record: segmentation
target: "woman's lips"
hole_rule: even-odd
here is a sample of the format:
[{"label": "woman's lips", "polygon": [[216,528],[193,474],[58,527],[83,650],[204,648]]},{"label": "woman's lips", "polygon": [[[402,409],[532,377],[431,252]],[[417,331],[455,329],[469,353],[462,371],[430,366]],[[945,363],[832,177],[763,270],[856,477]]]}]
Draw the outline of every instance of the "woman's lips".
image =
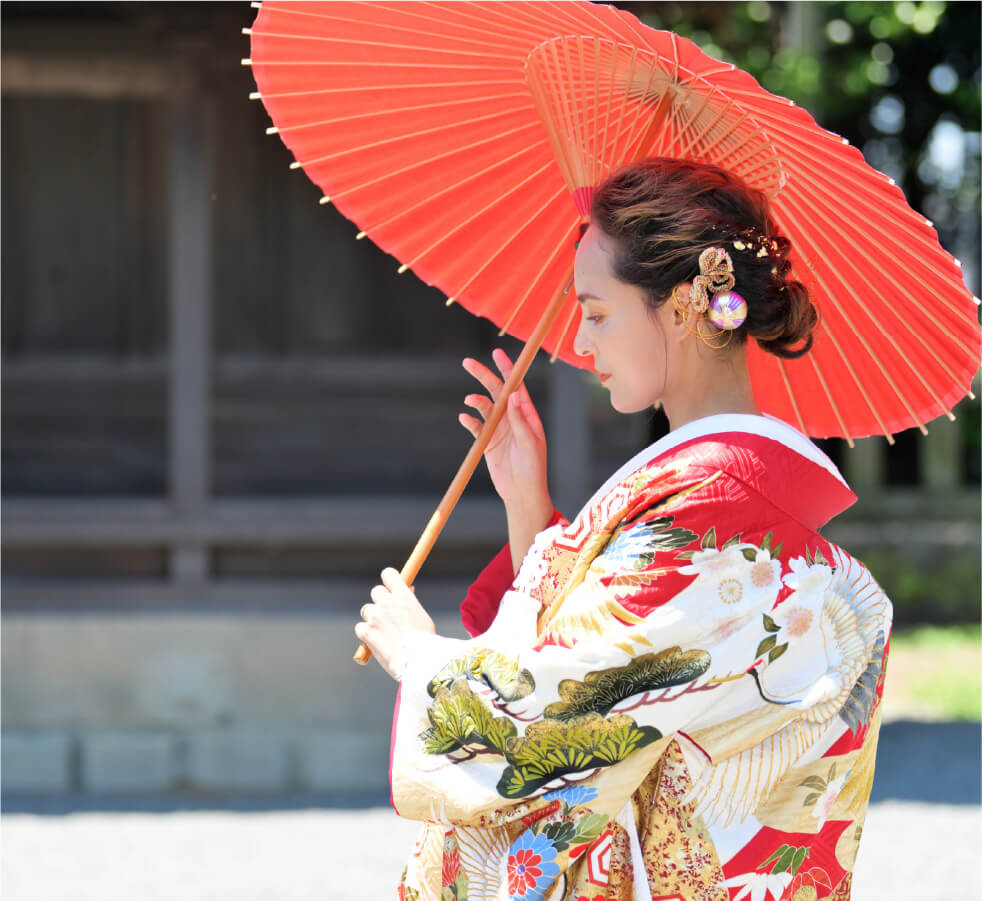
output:
[{"label": "woman's lips", "polygon": [[604,383],[610,378],[610,374],[608,374],[598,373],[599,380],[603,383]]}]

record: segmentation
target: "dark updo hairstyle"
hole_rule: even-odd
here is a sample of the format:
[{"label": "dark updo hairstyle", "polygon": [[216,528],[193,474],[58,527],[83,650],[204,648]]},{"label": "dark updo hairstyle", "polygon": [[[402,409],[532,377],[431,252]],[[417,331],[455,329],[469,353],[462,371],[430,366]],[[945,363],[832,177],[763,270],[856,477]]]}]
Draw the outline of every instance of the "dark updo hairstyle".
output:
[{"label": "dark updo hairstyle", "polygon": [[[733,260],[734,290],[747,300],[748,318],[734,333],[733,344],[745,343],[752,336],[763,350],[782,358],[797,358],[811,350],[818,314],[804,286],[791,278],[788,239],[778,234],[770,215],[766,196],[723,169],[711,165],[670,158],[648,158],[616,172],[596,189],[592,205],[592,221],[615,243],[614,274],[617,279],[642,289],[652,310],[667,302],[675,286],[699,275],[699,254],[708,247],[723,246]],[[733,242],[749,241],[758,246],[743,250],[734,248]],[[766,256],[756,255],[763,238],[771,248]]]}]

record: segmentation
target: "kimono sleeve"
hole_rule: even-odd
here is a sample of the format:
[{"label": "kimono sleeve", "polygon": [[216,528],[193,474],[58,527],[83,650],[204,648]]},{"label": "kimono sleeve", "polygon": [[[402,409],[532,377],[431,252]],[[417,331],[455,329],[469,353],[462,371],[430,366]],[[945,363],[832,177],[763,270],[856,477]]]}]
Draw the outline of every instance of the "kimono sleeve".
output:
[{"label": "kimono sleeve", "polygon": [[719,723],[731,715],[728,701],[758,658],[763,614],[772,608],[781,585],[780,566],[766,547],[737,539],[717,548],[711,516],[714,508],[691,491],[667,506],[663,498],[645,508],[632,507],[629,519],[614,522],[591,539],[598,552],[567,577],[572,583],[543,637],[538,630],[539,600],[523,590],[507,591],[492,627],[478,638],[465,641],[423,634],[417,637],[402,674],[401,703],[393,742],[392,799],[401,816],[464,825],[500,825],[512,817],[528,817],[547,805],[588,805],[591,813],[607,821],[616,817],[673,737],[691,723]]},{"label": "kimono sleeve", "polygon": [[[471,585],[460,607],[460,611],[462,623],[469,634],[475,637],[487,631],[497,614],[503,595],[511,585],[515,575],[513,568],[510,545],[506,544],[481,572]],[[566,519],[555,510],[546,528],[550,528],[558,523],[566,524]]]}]

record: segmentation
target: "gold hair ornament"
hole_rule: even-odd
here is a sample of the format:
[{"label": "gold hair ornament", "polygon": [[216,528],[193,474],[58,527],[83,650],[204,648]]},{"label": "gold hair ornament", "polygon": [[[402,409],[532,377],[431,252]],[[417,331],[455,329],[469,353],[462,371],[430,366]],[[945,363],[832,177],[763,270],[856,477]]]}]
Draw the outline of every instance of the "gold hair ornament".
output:
[{"label": "gold hair ornament", "polygon": [[[724,248],[716,246],[705,249],[699,256],[700,275],[693,278],[687,302],[681,298],[682,283],[675,286],[672,293],[672,302],[685,328],[713,349],[720,349],[728,345],[735,330],[746,320],[748,312],[747,304],[743,297],[732,290],[735,282],[731,258]],[[706,323],[711,330],[707,331],[701,324]]]}]

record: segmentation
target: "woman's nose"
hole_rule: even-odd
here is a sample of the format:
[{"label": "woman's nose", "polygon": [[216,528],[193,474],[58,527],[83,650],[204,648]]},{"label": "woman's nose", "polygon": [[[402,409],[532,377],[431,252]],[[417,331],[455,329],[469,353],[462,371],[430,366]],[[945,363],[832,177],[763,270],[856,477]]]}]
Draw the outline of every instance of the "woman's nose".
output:
[{"label": "woman's nose", "polygon": [[589,344],[584,334],[584,326],[586,321],[584,318],[581,309],[580,314],[580,321],[578,325],[576,334],[574,338],[573,347],[575,353],[580,356],[587,356],[592,354]]}]

